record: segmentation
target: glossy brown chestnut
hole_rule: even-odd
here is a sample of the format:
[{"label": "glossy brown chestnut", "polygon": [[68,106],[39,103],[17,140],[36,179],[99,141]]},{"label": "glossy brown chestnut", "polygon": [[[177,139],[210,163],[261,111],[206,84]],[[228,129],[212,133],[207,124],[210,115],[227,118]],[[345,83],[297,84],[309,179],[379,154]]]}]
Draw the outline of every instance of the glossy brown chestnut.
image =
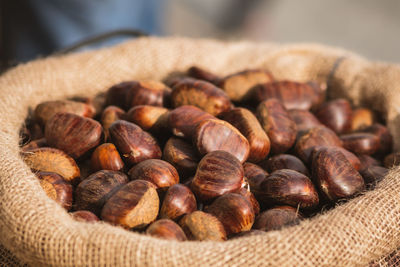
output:
[{"label": "glossy brown chestnut", "polygon": [[53,199],[55,201],[68,211],[72,207],[73,195],[72,197],[73,191],[72,185],[63,179],[63,177],[56,173],[50,172],[39,172],[36,174],[39,180],[41,186],[49,198]]},{"label": "glossy brown chestnut", "polygon": [[144,131],[138,126],[132,123],[122,120],[118,120],[111,125],[110,129],[110,133],[111,139],[124,159],[125,159],[128,165],[132,165],[138,163],[147,159],[157,159],[161,158],[161,150],[156,141],[150,134]]},{"label": "glossy brown chestnut", "polygon": [[180,219],[183,215],[188,214],[194,212],[197,208],[197,204],[195,196],[187,186],[180,184],[176,184],[168,188],[161,207],[160,214],[160,218],[168,218],[175,221]]},{"label": "glossy brown chestnut", "polygon": [[209,120],[205,120],[197,125],[195,134],[193,138],[193,142],[200,154],[203,155],[213,151],[220,150],[226,151],[230,153],[236,157],[242,163],[246,161],[249,155],[250,149],[249,143],[247,140],[237,129],[227,122],[220,120],[214,119]]},{"label": "glossy brown chestnut", "polygon": [[139,229],[144,227],[152,222],[157,218],[159,207],[159,200],[157,192],[152,183],[141,180],[134,180],[124,185],[108,199],[103,208],[101,214],[102,219],[113,224],[122,226],[129,229],[132,228]]},{"label": "glossy brown chestnut", "polygon": [[375,153],[379,156],[385,155],[391,152],[392,150],[393,142],[393,138],[387,127],[383,126],[382,124],[376,123],[362,130],[364,132],[373,134],[377,136],[380,142],[379,150]]},{"label": "glossy brown chestnut", "polygon": [[352,110],[349,101],[342,99],[337,99],[325,103],[317,110],[315,114],[321,123],[325,125],[329,128],[333,130],[335,133],[340,134],[347,132],[351,130],[352,116]]},{"label": "glossy brown chestnut", "polygon": [[102,140],[102,128],[101,124],[94,120],[70,113],[57,113],[46,123],[45,130],[45,137],[49,146],[62,150],[72,157],[76,159],[82,156],[87,152],[98,145]]},{"label": "glossy brown chestnut", "polygon": [[146,105],[140,105],[131,108],[126,114],[125,119],[140,126],[143,130],[148,131],[155,133],[159,131],[163,131],[167,129],[168,119],[168,109],[162,107]]},{"label": "glossy brown chestnut", "polygon": [[228,76],[224,78],[219,82],[219,86],[225,91],[231,100],[236,102],[240,102],[248,100],[252,97],[252,93],[253,93],[251,89],[256,85],[262,83],[267,83],[273,81],[273,77],[271,73],[265,70],[259,69],[249,69],[251,70],[246,70],[235,73]]},{"label": "glossy brown chestnut", "polygon": [[310,179],[305,175],[293,170],[286,169],[282,169],[272,172],[260,185],[260,197],[262,202],[266,204],[271,204],[287,205],[300,208],[301,209],[313,209],[318,205],[319,199],[317,191]]},{"label": "glossy brown chestnut", "polygon": [[257,216],[260,212],[260,206],[253,193],[249,190],[245,188],[241,188],[236,192],[246,198],[251,204],[255,215]]},{"label": "glossy brown chestnut", "polygon": [[170,240],[182,241],[186,241],[187,239],[185,234],[180,226],[173,221],[168,219],[161,219],[154,222],[147,228],[146,233],[146,234],[163,239]]},{"label": "glossy brown chestnut", "polygon": [[365,154],[370,155],[375,153],[379,148],[379,140],[377,136],[373,134],[365,133],[353,133],[349,134],[341,135],[340,137],[342,141],[343,145],[344,148],[348,150],[357,154]]},{"label": "glossy brown chestnut", "polygon": [[352,114],[351,127],[351,131],[354,131],[361,130],[367,127],[372,125],[374,122],[374,116],[373,112],[369,109],[365,108],[359,108],[354,110]]},{"label": "glossy brown chestnut", "polygon": [[173,86],[173,90],[171,94],[171,101],[174,108],[185,105],[192,105],[197,107],[213,115],[216,115],[222,112],[230,109],[232,105],[228,97],[224,91],[212,84],[204,81],[188,78],[182,80]]},{"label": "glossy brown chestnut", "polygon": [[149,159],[141,162],[129,170],[129,176],[130,180],[139,180],[137,179],[148,181],[154,184],[158,188],[166,188],[178,183],[179,183],[179,175],[176,169],[169,163],[165,161],[158,159]]},{"label": "glossy brown chestnut", "polygon": [[259,190],[259,186],[263,180],[267,177],[268,173],[258,165],[251,163],[247,162],[243,164],[244,174],[246,180],[250,188],[250,190],[257,198],[257,194]]},{"label": "glossy brown chestnut", "polygon": [[241,186],[243,182],[243,175],[244,173],[243,168],[239,160],[231,154],[225,151],[215,151],[207,154],[200,162],[193,180],[191,184],[191,189],[199,201],[209,201],[226,193],[237,191]]},{"label": "glossy brown chestnut", "polygon": [[360,166],[359,170],[361,171],[371,166],[381,166],[382,164],[381,162],[374,158],[370,156],[366,155],[358,155],[359,160],[360,162]]},{"label": "glossy brown chestnut", "polygon": [[293,109],[288,111],[290,116],[296,124],[298,132],[298,137],[300,137],[309,130],[315,127],[321,126],[322,125],[314,115],[310,112],[306,110]]},{"label": "glossy brown chestnut", "polygon": [[190,77],[197,79],[202,80],[215,84],[219,84],[222,78],[202,68],[195,66],[193,66],[189,68],[187,72]]},{"label": "glossy brown chestnut", "polygon": [[70,214],[76,221],[85,222],[93,222],[100,221],[100,219],[93,213],[89,211],[83,210],[78,210],[80,211],[71,212]]},{"label": "glossy brown chestnut", "polygon": [[148,80],[143,80],[139,81],[132,81],[131,85],[127,91],[126,96],[125,103],[125,107],[127,110],[135,106],[141,105],[145,105],[160,106],[160,107],[169,105],[169,98],[171,93],[171,89],[164,84],[160,82]]},{"label": "glossy brown chestnut", "polygon": [[251,162],[258,162],[266,158],[270,150],[270,141],[266,133],[261,126],[254,114],[248,110],[244,108],[235,108],[228,111],[219,114],[218,116],[219,118],[228,122],[236,128],[245,136],[249,143],[250,147],[250,151],[248,160]]},{"label": "glossy brown chestnut", "polygon": [[103,170],[112,170],[117,171],[121,170],[124,166],[124,164],[114,144],[110,143],[104,143],[96,148],[92,154],[91,159],[91,166],[94,171]]},{"label": "glossy brown chestnut", "polygon": [[349,151],[341,147],[337,147],[321,146],[317,146],[312,149],[311,159],[312,159],[315,153],[320,149],[328,149],[332,151],[337,151],[342,153],[345,157],[351,164],[356,170],[360,170],[361,164],[361,163],[359,159],[356,155]]},{"label": "glossy brown chestnut", "polygon": [[124,110],[116,106],[107,106],[103,111],[100,120],[104,130],[105,138],[108,142],[110,139],[109,128],[114,122],[123,118],[125,114]]},{"label": "glossy brown chestnut", "polygon": [[127,109],[125,105],[126,104],[127,96],[129,90],[133,85],[134,82],[130,81],[126,81],[115,85],[111,87],[107,90],[105,98],[105,102],[107,106],[117,106],[123,109]]},{"label": "glossy brown chestnut", "polygon": [[400,165],[400,152],[396,152],[388,155],[384,158],[384,166],[387,168],[393,168],[391,167],[396,166]]},{"label": "glossy brown chestnut", "polygon": [[297,128],[295,122],[291,118],[289,114],[282,104],[276,99],[269,99],[260,103],[257,109],[257,117],[261,124],[264,130],[267,134],[270,140],[271,144],[271,151],[275,154],[283,153],[292,147],[296,139],[297,132]]},{"label": "glossy brown chestnut", "polygon": [[313,156],[312,166],[313,172],[313,180],[321,191],[329,200],[334,201],[349,198],[364,190],[365,187],[363,178],[361,176],[358,172],[345,157],[342,152],[335,150],[330,150],[328,147],[323,149],[319,149]]},{"label": "glossy brown chestnut", "polygon": [[296,225],[302,219],[302,215],[298,211],[297,209],[289,206],[279,206],[262,212],[256,219],[253,228],[261,230],[266,231],[278,230],[285,226]]},{"label": "glossy brown chestnut", "polygon": [[368,185],[372,185],[372,186],[379,182],[388,174],[389,170],[387,168],[379,166],[371,166],[367,168],[360,171],[360,173],[364,179],[365,183]]},{"label": "glossy brown chestnut", "polygon": [[54,148],[44,147],[40,148],[33,149],[21,153],[23,159],[26,164],[34,171],[52,172],[56,173],[60,175],[67,181],[71,183],[76,183],[79,179],[80,175],[80,170],[74,159],[72,158],[62,151]]},{"label": "glossy brown chestnut", "polygon": [[239,194],[235,193],[228,193],[217,198],[205,211],[213,215],[221,221],[224,226],[225,230],[228,235],[241,232],[250,230],[254,222],[255,216],[254,211],[250,202],[246,198]]},{"label": "glossy brown chestnut", "polygon": [[268,159],[267,164],[268,172],[272,173],[273,172],[277,170],[284,169],[289,169],[294,170],[303,174],[309,177],[309,173],[307,168],[302,161],[298,158],[292,155],[288,154],[281,154],[272,157]]},{"label": "glossy brown chestnut", "polygon": [[225,230],[223,224],[214,216],[210,214],[206,213],[202,211],[196,211],[186,215],[179,221],[179,225],[181,226],[189,240],[208,241],[223,241],[227,239]]},{"label": "glossy brown chestnut", "polygon": [[91,175],[82,181],[77,187],[75,193],[75,204],[74,206],[76,210],[88,210],[96,214],[96,215],[100,215],[101,210],[108,199],[118,190],[125,184],[128,182],[128,177],[123,173],[114,171],[106,170],[101,170]]}]

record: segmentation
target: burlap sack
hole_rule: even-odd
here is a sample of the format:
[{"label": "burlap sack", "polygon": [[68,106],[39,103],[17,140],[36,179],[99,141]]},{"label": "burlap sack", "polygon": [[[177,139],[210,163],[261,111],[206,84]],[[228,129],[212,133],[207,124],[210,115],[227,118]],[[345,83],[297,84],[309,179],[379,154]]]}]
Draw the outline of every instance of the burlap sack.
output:
[{"label": "burlap sack", "polygon": [[311,44],[289,46],[265,43],[241,42],[224,42],[178,38],[142,38],[106,49],[38,60],[12,69],[0,77],[0,235],[1,244],[0,257],[10,264],[17,262],[37,266],[41,265],[62,266],[170,266],[303,266],[364,266],[374,261],[378,264],[398,264],[396,249],[400,247],[400,168],[393,169],[377,188],[312,219],[304,220],[300,225],[256,236],[219,243],[207,242],[179,242],[164,241],[124,230],[104,223],[88,224],[73,221],[65,211],[46,196],[35,177],[19,156],[18,131],[27,114],[27,110],[44,100],[59,99],[78,94],[93,95],[118,82],[133,79],[153,79],[160,80],[173,71],[183,71],[195,63],[221,75],[248,68],[265,68],[271,70],[277,79],[289,79],[302,81],[315,80],[328,83],[330,97],[348,97],[355,104],[365,105],[383,113],[394,137],[396,150],[400,148],[400,66],[369,62],[358,56],[342,50]]}]

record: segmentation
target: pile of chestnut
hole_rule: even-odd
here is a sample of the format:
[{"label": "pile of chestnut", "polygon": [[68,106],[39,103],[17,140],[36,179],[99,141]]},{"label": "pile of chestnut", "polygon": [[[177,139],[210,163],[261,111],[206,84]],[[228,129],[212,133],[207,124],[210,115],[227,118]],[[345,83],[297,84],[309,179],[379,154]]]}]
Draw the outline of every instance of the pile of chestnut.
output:
[{"label": "pile of chestnut", "polygon": [[315,82],[276,81],[269,71],[258,69],[246,70],[224,77],[220,77],[197,67],[191,67],[187,73],[167,78],[164,83],[144,80],[123,82],[92,98],[81,97],[40,103],[31,113],[21,130],[21,156],[36,175],[45,193],[62,206],[77,220],[91,222],[102,220],[108,223],[161,238],[177,240],[208,240],[221,241],[240,236],[261,234],[265,231],[276,230],[333,207],[336,203],[356,196],[365,190],[370,189],[387,174],[389,168],[400,163],[400,153],[391,153],[392,138],[388,130],[370,108],[353,107],[345,98],[325,101],[326,88]]}]

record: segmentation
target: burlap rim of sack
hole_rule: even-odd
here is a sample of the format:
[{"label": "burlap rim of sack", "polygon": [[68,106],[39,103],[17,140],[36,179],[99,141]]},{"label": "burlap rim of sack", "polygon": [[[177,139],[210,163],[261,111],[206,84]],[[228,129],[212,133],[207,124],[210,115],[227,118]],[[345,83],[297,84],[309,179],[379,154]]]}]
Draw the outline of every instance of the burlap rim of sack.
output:
[{"label": "burlap rim of sack", "polygon": [[277,79],[312,80],[329,83],[329,95],[333,97],[347,97],[357,104],[366,105],[381,112],[387,118],[390,129],[395,138],[395,148],[400,148],[400,66],[373,62],[343,50],[312,44],[285,45],[249,42],[225,42],[210,40],[173,37],[167,38],[149,37],[127,42],[110,48],[37,60],[12,69],[0,76],[0,243],[21,261],[32,265],[75,266],[120,266],[147,265],[212,266],[233,265],[256,266],[263,265],[286,266],[361,266],[390,254],[400,246],[400,168],[393,169],[375,190],[366,193],[323,214],[280,231],[273,231],[261,236],[254,236],[220,243],[208,242],[180,242],[165,241],[134,233],[104,223],[88,224],[72,220],[68,213],[45,195],[34,175],[19,157],[18,131],[29,109],[44,100],[59,99],[75,95],[93,95],[118,82],[135,79],[150,79],[161,80],[173,71],[183,71],[192,65],[202,66],[220,74],[227,74],[241,69],[262,67],[271,70]]}]

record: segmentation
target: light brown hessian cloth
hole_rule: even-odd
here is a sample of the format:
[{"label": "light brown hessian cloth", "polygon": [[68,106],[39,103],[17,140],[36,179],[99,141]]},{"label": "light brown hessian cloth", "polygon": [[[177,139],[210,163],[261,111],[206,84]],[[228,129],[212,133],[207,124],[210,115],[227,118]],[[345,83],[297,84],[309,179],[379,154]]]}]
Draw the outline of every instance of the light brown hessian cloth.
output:
[{"label": "light brown hessian cloth", "polygon": [[247,42],[225,42],[179,38],[141,38],[111,48],[38,60],[12,69],[0,76],[0,242],[4,248],[0,248],[0,259],[9,263],[20,261],[35,266],[43,265],[62,266],[171,266],[263,266],[364,266],[375,260],[380,264],[399,261],[394,251],[400,246],[400,167],[391,171],[375,190],[366,193],[323,214],[280,231],[273,231],[261,236],[254,236],[220,243],[206,242],[180,242],[164,241],[124,230],[104,223],[89,224],[73,221],[68,213],[46,196],[35,177],[19,156],[18,131],[27,114],[28,107],[32,107],[45,100],[60,99],[75,95],[92,95],[124,80],[141,79],[161,80],[173,71],[183,71],[195,64],[222,75],[249,68],[265,68],[270,70],[277,79],[287,79],[303,81],[314,80],[328,83],[330,97],[347,97],[355,104],[365,105],[383,113],[394,136],[396,150],[400,149],[400,66],[370,62],[349,52],[314,44],[287,45]]}]

